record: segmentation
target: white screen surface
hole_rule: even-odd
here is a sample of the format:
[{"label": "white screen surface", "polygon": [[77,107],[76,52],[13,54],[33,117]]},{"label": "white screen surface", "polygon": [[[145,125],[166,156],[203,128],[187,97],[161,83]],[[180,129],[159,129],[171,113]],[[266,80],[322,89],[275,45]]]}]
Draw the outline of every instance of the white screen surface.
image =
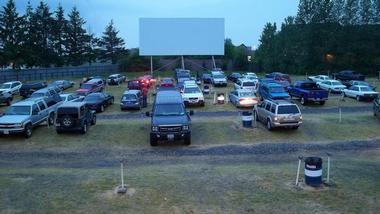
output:
[{"label": "white screen surface", "polygon": [[223,18],[140,18],[139,23],[140,55],[145,56],[157,56],[202,55],[224,55],[224,41],[225,37],[224,20]]}]

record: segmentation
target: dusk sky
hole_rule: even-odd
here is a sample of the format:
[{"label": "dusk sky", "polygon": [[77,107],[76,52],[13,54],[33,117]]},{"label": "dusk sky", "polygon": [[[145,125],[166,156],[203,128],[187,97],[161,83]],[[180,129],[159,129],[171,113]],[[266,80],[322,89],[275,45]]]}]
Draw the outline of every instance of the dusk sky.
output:
[{"label": "dusk sky", "polygon": [[[235,46],[243,43],[250,46],[257,46],[259,42],[259,37],[266,22],[274,22],[281,23],[285,17],[296,14],[297,10],[298,0],[60,0],[45,0],[53,11],[60,2],[63,5],[67,13],[75,4],[87,22],[85,27],[96,35],[100,36],[108,22],[113,19],[117,28],[120,32],[120,36],[124,38],[128,48],[138,47],[138,19],[141,17],[149,17],[153,18],[158,17],[174,18],[179,17],[196,17],[225,18],[225,33],[226,37],[231,38]],[[15,0],[19,12],[23,14],[28,0]],[[30,0],[33,6],[37,6],[40,0]],[[0,0],[2,6],[6,4],[6,0]]]}]

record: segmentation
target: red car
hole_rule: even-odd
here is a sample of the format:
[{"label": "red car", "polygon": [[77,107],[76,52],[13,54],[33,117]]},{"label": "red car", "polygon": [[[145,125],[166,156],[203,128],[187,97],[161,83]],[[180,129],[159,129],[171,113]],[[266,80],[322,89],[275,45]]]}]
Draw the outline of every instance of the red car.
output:
[{"label": "red car", "polygon": [[138,79],[141,85],[144,86],[148,86],[148,88],[152,86],[154,82],[154,80],[152,76],[150,75],[145,75],[138,78]]},{"label": "red car", "polygon": [[174,80],[171,78],[162,78],[160,82],[160,86],[163,87],[174,87]]},{"label": "red car", "polygon": [[104,88],[100,85],[89,83],[84,83],[84,85],[83,83],[77,91],[76,89],[76,92],[77,94],[82,96],[86,96],[92,93],[97,92],[101,92],[103,89]]}]

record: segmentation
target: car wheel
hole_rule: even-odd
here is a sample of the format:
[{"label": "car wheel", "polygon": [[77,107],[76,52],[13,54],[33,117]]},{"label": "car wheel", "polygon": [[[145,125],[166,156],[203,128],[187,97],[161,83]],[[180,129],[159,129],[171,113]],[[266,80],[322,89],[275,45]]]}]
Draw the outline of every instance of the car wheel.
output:
[{"label": "car wheel", "polygon": [[150,137],[150,144],[152,147],[156,147],[158,144],[156,136],[155,136],[151,134]]},{"label": "car wheel", "polygon": [[114,103],[114,99],[111,99],[110,101],[110,105],[113,105]]},{"label": "car wheel", "polygon": [[103,104],[102,106],[101,104],[100,108],[100,112],[104,112],[105,109]]},{"label": "car wheel", "polygon": [[6,102],[6,105],[9,106],[11,105],[12,99],[13,98],[8,98]]},{"label": "car wheel", "polygon": [[344,92],[342,93],[343,97],[347,97],[348,96],[344,93],[346,92]]},{"label": "car wheel", "polygon": [[201,107],[204,107],[205,105],[205,103],[203,101],[201,104]]},{"label": "car wheel", "polygon": [[96,125],[96,119],[97,121],[96,116],[94,116],[91,122],[91,125]]},{"label": "car wheel", "polygon": [[328,89],[328,93],[331,94],[332,92],[332,90],[330,89]]},{"label": "car wheel", "polygon": [[356,96],[356,100],[360,102],[361,101],[360,96]]},{"label": "car wheel", "polygon": [[324,105],[325,103],[325,101],[321,101],[320,104],[320,105]]},{"label": "car wheel", "polygon": [[270,131],[274,130],[273,129],[271,122],[268,118],[267,121],[267,129]]},{"label": "car wheel", "polygon": [[83,123],[85,124],[83,125],[81,130],[81,134],[86,134],[87,132],[88,126],[87,128],[87,123]]},{"label": "car wheel", "polygon": [[292,127],[292,129],[296,130],[300,127],[299,126],[296,126]]},{"label": "car wheel", "polygon": [[62,134],[62,131],[60,130],[56,130],[57,135],[58,134]]},{"label": "car wheel", "polygon": [[306,101],[304,97],[301,97],[300,103],[303,105],[306,105]]},{"label": "car wheel", "polygon": [[186,134],[184,138],[184,144],[186,145],[190,145],[191,143],[191,134]]},{"label": "car wheel", "polygon": [[33,128],[31,124],[28,124],[25,126],[24,133],[25,138],[30,138],[32,136]]},{"label": "car wheel", "polygon": [[50,126],[54,125],[54,118],[55,120],[54,115],[55,117],[54,113],[52,113],[49,115],[48,122],[49,127]]}]

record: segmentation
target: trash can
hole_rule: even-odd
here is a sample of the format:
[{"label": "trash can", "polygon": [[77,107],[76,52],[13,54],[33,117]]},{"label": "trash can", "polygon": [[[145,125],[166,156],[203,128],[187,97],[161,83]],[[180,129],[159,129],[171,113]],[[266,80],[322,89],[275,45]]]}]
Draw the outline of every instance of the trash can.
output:
[{"label": "trash can", "polygon": [[220,104],[224,104],[225,100],[225,94],[223,93],[218,93],[217,96],[217,103]]},{"label": "trash can", "polygon": [[210,93],[210,89],[208,85],[205,85],[203,89],[203,93],[207,95]]},{"label": "trash can", "polygon": [[305,160],[305,183],[310,186],[317,187],[321,185],[322,185],[322,158],[318,157],[307,157]]},{"label": "trash can", "polygon": [[242,117],[243,127],[246,128],[251,128],[252,126],[253,117],[253,113],[249,111],[246,111],[242,112]]}]

